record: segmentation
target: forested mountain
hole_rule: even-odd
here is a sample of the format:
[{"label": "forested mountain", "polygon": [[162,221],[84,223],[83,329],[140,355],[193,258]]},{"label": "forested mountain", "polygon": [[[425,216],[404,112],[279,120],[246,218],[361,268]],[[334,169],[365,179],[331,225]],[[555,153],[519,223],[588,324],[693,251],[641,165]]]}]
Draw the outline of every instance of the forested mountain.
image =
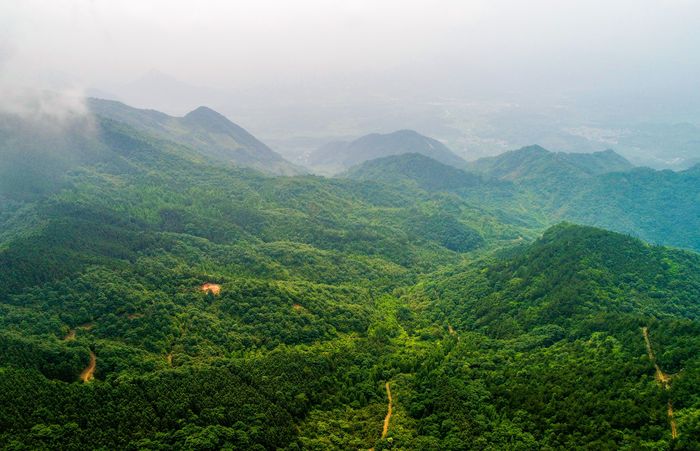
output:
[{"label": "forested mountain", "polygon": [[4,179],[0,199],[0,449],[418,449],[423,450],[510,449],[696,449],[700,432],[700,309],[700,258],[697,253],[653,246],[626,235],[570,224],[551,225],[566,217],[590,223],[619,219],[612,227],[664,243],[697,242],[698,230],[693,216],[698,184],[698,169],[677,173],[642,169],[607,173],[589,161],[579,195],[568,198],[558,190],[546,195],[532,185],[466,172],[419,154],[394,155],[362,163],[339,178],[308,176],[279,177],[225,164],[191,144],[198,133],[227,134],[231,124],[205,109],[179,119],[117,105],[116,114],[84,118],[51,128],[15,117],[3,131],[4,174],[26,174]]},{"label": "forested mountain", "polygon": [[488,184],[489,180],[476,174],[466,172],[457,168],[439,162],[429,157],[414,152],[405,154],[373,159],[351,168],[341,176],[353,179],[367,181],[379,181],[385,183],[413,182],[423,189],[430,191],[446,191],[466,189]]},{"label": "forested mountain", "polygon": [[640,168],[629,172],[604,174],[580,185],[578,194],[561,207],[561,216],[572,220],[633,234],[650,242],[700,250],[700,237],[693,231],[700,229],[700,172],[695,168],[679,172],[667,170],[659,171],[646,168]]},{"label": "forested mountain", "polygon": [[127,124],[140,132],[188,146],[201,155],[218,161],[256,169],[269,173],[286,175],[299,174],[304,172],[301,168],[294,166],[244,129],[230,121],[224,116],[209,108],[202,106],[181,117],[173,117],[157,111],[132,108],[120,102],[90,98],[88,107],[94,114]]},{"label": "forested mountain", "polygon": [[562,180],[569,178],[584,178],[610,172],[621,172],[631,170],[634,166],[623,157],[611,150],[591,153],[577,153],[551,152],[539,146],[535,145],[504,153],[494,157],[483,158],[469,164],[470,169],[499,179],[521,182],[543,181],[551,178]]},{"label": "forested mountain", "polygon": [[340,141],[327,144],[312,152],[308,159],[309,166],[326,173],[337,173],[369,160],[396,155],[415,153],[427,156],[445,164],[460,167],[466,165],[465,161],[455,154],[443,144],[436,140],[422,135],[412,130],[402,130],[391,133],[385,134],[370,134],[349,142]]},{"label": "forested mountain", "polygon": [[[698,254],[650,246],[632,238],[597,229],[564,224],[548,230],[540,240],[507,258],[450,269],[416,286],[404,296],[412,310],[422,312],[405,325],[415,328],[439,322],[451,331],[452,339],[441,344],[411,380],[410,411],[425,430],[441,430],[427,442],[435,449],[452,447],[471,438],[477,442],[472,448],[543,449],[685,449],[697,448],[697,438],[686,434],[697,429],[700,400],[697,390],[700,349],[697,296],[700,292],[700,258]],[[410,433],[395,440],[425,440]],[[450,419],[450,429],[437,426]]]},{"label": "forested mountain", "polygon": [[[537,148],[523,151],[530,156],[541,155],[543,162],[533,159],[530,167],[545,168],[510,180],[494,179],[494,172],[480,173],[466,172],[417,155],[403,155],[369,161],[347,172],[346,177],[386,184],[407,183],[427,191],[452,192],[473,204],[494,207],[502,213],[517,216],[528,224],[543,227],[565,220],[596,226],[631,234],[653,243],[700,250],[700,203],[696,202],[700,194],[700,172],[697,167],[678,172],[667,170],[660,171],[647,168],[635,168],[620,172],[602,172],[601,155],[590,157],[597,161],[596,165],[588,164],[586,169],[566,170],[551,165],[551,155],[558,155],[558,160],[578,160],[577,154],[553,154]],[[611,164],[608,169],[619,166]]]}]

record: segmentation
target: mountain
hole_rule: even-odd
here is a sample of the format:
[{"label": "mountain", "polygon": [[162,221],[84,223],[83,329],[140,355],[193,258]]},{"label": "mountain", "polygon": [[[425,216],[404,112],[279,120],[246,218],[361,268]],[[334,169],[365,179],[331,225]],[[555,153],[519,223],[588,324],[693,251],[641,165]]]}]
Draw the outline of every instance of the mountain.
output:
[{"label": "mountain", "polygon": [[529,204],[531,211],[539,211],[538,216],[544,219],[543,224],[548,225],[563,220],[601,227],[620,232],[629,233],[650,242],[700,250],[700,235],[690,231],[700,228],[700,207],[697,200],[700,195],[700,179],[696,168],[678,172],[645,168],[634,168],[622,157],[610,150],[588,154],[552,153],[538,146],[531,146],[494,157],[476,161],[468,167],[485,175],[514,183],[519,194],[517,202],[522,205]]},{"label": "mountain", "polygon": [[349,142],[334,142],[325,145],[310,154],[307,161],[310,167],[313,167],[322,172],[337,173],[368,160],[395,155],[410,153],[418,153],[434,159],[440,162],[457,167],[463,167],[466,163],[443,144],[436,140],[422,135],[412,130],[402,130],[387,134],[370,134]]},{"label": "mountain", "polygon": [[611,150],[591,153],[577,153],[551,152],[539,146],[534,145],[507,152],[497,156],[480,159],[469,164],[470,169],[504,180],[523,182],[552,178],[561,179],[573,177],[580,178],[598,175],[609,172],[623,172],[632,169],[633,165],[623,157]]},{"label": "mountain", "polygon": [[166,139],[190,147],[203,156],[219,161],[256,169],[266,172],[283,175],[291,175],[303,173],[302,169],[288,162],[244,129],[230,121],[222,115],[206,107],[200,107],[181,117],[173,117],[157,111],[133,108],[119,102],[99,99],[89,99],[89,108],[94,114],[127,124],[139,131],[162,139]]},{"label": "mountain", "polygon": [[[635,238],[601,229],[567,223],[563,223],[546,230],[543,236],[514,256],[481,267],[475,272],[458,273],[435,286],[434,296],[444,299],[455,309],[453,321],[464,327],[482,329],[493,335],[519,334],[536,327],[557,324],[571,331],[581,327],[583,319],[597,314],[616,315],[649,316],[660,318],[675,316],[695,320],[700,318],[700,306],[694,298],[694,293],[700,292],[700,255],[696,253],[651,246]],[[441,295],[440,290],[452,292],[448,297]],[[469,280],[470,285],[460,285],[461,281]],[[475,276],[482,281],[475,284]]]},{"label": "mountain", "polygon": [[380,181],[386,183],[398,183],[402,181],[414,181],[420,188],[432,191],[463,189],[478,186],[486,182],[482,177],[459,169],[418,153],[405,153],[407,154],[396,155],[369,160],[349,169],[343,176],[351,179],[369,181]]},{"label": "mountain", "polygon": [[[679,172],[636,167],[623,172],[603,172],[601,161],[610,161],[609,170],[619,160],[611,151],[597,154],[553,154],[535,146],[509,155],[509,161],[516,155],[529,158],[531,172],[520,175],[513,180],[494,179],[489,175],[467,172],[443,164],[422,155],[412,154],[394,156],[368,161],[347,171],[343,176],[357,180],[372,181],[396,186],[408,184],[429,192],[455,193],[467,203],[489,211],[502,223],[515,224],[528,227],[545,227],[561,221],[571,221],[631,234],[650,242],[700,250],[700,203],[696,202],[700,194],[700,172],[698,166]],[[575,160],[577,165],[550,164],[564,159]],[[558,155],[556,160],[551,160],[551,155]],[[494,170],[491,174],[504,174]]]},{"label": "mountain", "polygon": [[[541,238],[504,258],[453,268],[413,288],[405,297],[416,311],[423,311],[423,326],[433,321],[444,323],[445,339],[452,341],[441,350],[435,350],[413,381],[415,396],[410,403],[423,427],[435,427],[446,420],[458,418],[451,431],[439,435],[441,448],[449,447],[449,440],[464,440],[475,435],[464,429],[484,428],[480,438],[485,443],[503,445],[503,449],[572,449],[583,443],[595,449],[694,447],[696,438],[683,438],[681,430],[696,430],[693,420],[680,419],[687,415],[694,416],[700,401],[693,387],[700,375],[699,307],[695,298],[700,291],[700,258],[699,254],[650,246],[638,240],[599,229],[563,224],[547,230]],[[471,420],[479,415],[489,416],[489,407],[510,420],[499,428],[490,429],[487,421]],[[415,320],[411,327],[420,328],[421,320]],[[418,434],[406,439],[420,440]]]}]

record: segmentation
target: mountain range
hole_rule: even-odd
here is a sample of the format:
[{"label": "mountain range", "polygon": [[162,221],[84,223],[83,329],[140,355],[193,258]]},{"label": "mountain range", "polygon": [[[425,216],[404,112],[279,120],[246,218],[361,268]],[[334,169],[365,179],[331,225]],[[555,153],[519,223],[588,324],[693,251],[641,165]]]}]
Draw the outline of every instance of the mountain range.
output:
[{"label": "mountain range", "polygon": [[336,178],[306,175],[235,124],[206,107],[178,117],[93,98],[89,114],[61,124],[5,114],[0,125],[0,449],[376,449],[465,450],[500,449],[697,449],[700,444],[700,209],[700,168],[677,172],[635,168],[612,151],[584,155],[556,153],[533,146],[469,164],[459,160],[434,141],[411,132],[371,136],[340,146],[338,159],[316,160],[340,172]]}]

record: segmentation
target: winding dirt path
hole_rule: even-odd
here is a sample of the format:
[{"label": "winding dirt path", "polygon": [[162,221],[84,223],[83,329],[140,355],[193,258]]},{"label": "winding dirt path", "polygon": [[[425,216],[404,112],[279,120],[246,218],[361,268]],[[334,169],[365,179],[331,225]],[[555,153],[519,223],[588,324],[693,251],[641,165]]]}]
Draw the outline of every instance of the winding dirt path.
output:
[{"label": "winding dirt path", "polygon": [[386,382],[385,386],[387,394],[388,402],[388,407],[387,414],[384,420],[383,427],[383,431],[381,437],[382,439],[386,437],[389,427],[392,414],[392,396],[389,382]]},{"label": "winding dirt path", "polygon": [[673,439],[677,439],[678,437],[677,427],[674,415],[672,404],[670,400],[668,402],[668,415],[671,427],[671,434]]},{"label": "winding dirt path", "polygon": [[[655,356],[649,337],[648,327],[642,327],[642,331],[649,359],[654,364],[655,370],[655,377],[660,386],[666,390],[670,390],[671,377],[662,371],[656,360]],[[667,413],[671,429],[671,435],[673,439],[679,438],[678,437],[677,425],[674,417],[674,413],[671,400],[669,399],[668,404]]]},{"label": "winding dirt path", "polygon": [[65,341],[70,341],[75,340],[76,336],[76,332],[75,329],[70,329],[67,334],[63,339]]},{"label": "winding dirt path", "polygon": [[[381,439],[384,439],[388,433],[388,431],[392,414],[392,401],[393,403],[390,386],[389,382],[386,382],[385,387],[387,392],[388,404],[387,416],[386,414],[383,424],[383,429]],[[374,446],[367,451],[373,451],[375,450]]]},{"label": "winding dirt path", "polygon": [[80,379],[85,383],[86,383],[93,379],[96,366],[96,356],[95,354],[91,349],[90,354],[90,361],[88,366],[82,371],[80,375]]}]

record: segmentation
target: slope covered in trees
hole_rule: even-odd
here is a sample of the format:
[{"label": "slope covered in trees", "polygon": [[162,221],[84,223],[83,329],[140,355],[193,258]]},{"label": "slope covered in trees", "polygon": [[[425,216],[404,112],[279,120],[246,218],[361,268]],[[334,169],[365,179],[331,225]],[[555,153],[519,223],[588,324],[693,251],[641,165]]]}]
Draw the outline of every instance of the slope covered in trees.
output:
[{"label": "slope covered in trees", "polygon": [[579,153],[551,152],[537,145],[533,145],[492,157],[483,158],[469,164],[470,169],[501,179],[515,181],[522,181],[543,180],[550,177],[562,178],[567,177],[587,177],[612,172],[623,172],[632,169],[633,165],[623,157],[611,150],[591,153]]},{"label": "slope covered in trees", "polygon": [[[649,242],[700,250],[700,203],[696,202],[700,194],[700,172],[696,167],[678,172],[667,170],[659,171],[646,168],[629,169],[622,172],[608,172],[622,168],[616,162],[619,158],[609,152],[594,154],[555,154],[533,146],[513,152],[511,156],[504,155],[502,163],[513,163],[512,156],[526,157],[528,164],[516,164],[517,170],[503,172],[493,168],[482,173],[467,172],[447,166],[423,156],[403,155],[369,161],[347,172],[347,177],[392,185],[399,183],[413,185],[430,192],[446,192],[453,193],[473,204],[519,219],[522,223],[543,228],[565,220],[632,234]],[[563,164],[563,162],[579,160],[595,164]],[[601,163],[609,158],[613,160],[609,166]],[[480,167],[482,159],[473,166]]]},{"label": "slope covered in trees", "polygon": [[[152,449],[435,449],[695,449],[700,428],[700,349],[697,299],[700,295],[700,258],[696,253],[653,246],[626,235],[567,223],[541,231],[558,218],[534,192],[517,183],[473,175],[413,153],[368,162],[338,180],[311,176],[277,177],[217,163],[173,139],[140,131],[117,120],[101,119],[94,135],[80,126],[64,136],[75,153],[45,168],[53,173],[51,185],[34,191],[32,180],[7,180],[0,204],[0,447],[23,449],[59,448]],[[647,326],[657,362],[672,379],[669,391],[658,387],[640,328]],[[696,172],[651,174],[669,178],[670,187],[681,177],[692,189]],[[672,400],[679,438],[672,439],[667,414],[668,401]],[[650,209],[632,211],[657,225],[651,201],[638,196]],[[619,173],[588,176],[592,193],[600,177],[624,177]],[[24,146],[25,151],[49,151],[44,141]],[[18,160],[4,160],[9,174]],[[90,136],[83,146],[72,146],[82,136]],[[206,291],[206,283],[216,284],[221,291]],[[613,201],[625,191],[611,188]],[[392,413],[384,434],[389,401]],[[94,367],[92,378],[79,378]]]}]

